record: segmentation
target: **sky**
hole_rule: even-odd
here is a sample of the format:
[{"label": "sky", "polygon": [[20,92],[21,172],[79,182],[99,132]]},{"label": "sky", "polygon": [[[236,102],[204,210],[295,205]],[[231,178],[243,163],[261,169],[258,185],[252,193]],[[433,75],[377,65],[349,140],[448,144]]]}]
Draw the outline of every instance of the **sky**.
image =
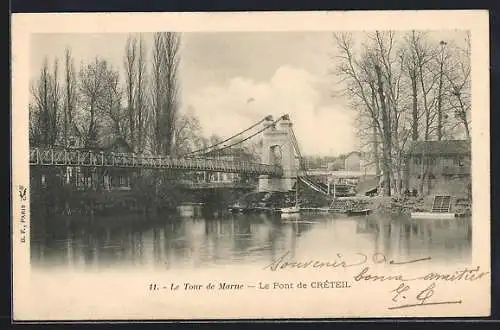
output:
[{"label": "sky", "polygon": [[[354,130],[354,111],[348,108],[344,99],[332,96],[335,78],[328,73],[333,69],[332,57],[334,50],[332,32],[227,32],[222,33],[183,33],[180,52],[181,62],[179,73],[181,90],[181,112],[193,112],[199,119],[205,136],[216,134],[222,137],[228,137],[244,129],[270,113],[276,118],[285,113],[289,114],[304,155],[337,155],[358,149]],[[125,44],[128,34],[32,34],[30,67],[31,79],[36,78],[45,57],[51,62],[55,58],[63,59],[66,46],[71,49],[77,68],[97,56],[107,60],[123,74],[123,60]],[[146,43],[151,46],[152,34],[144,34]]]}]

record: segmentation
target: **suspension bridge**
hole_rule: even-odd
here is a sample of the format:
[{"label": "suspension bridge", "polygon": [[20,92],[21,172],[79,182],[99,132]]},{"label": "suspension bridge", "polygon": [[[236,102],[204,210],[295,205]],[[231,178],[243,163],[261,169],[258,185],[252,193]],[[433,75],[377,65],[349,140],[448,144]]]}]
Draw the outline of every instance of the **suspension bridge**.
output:
[{"label": "suspension bridge", "polygon": [[[114,152],[63,148],[30,148],[29,159],[30,167],[60,167],[122,169],[149,169],[206,172],[233,173],[259,175],[258,191],[291,191],[298,179],[315,191],[325,195],[329,193],[329,189],[326,184],[317,182],[308,175],[304,160],[292,124],[288,115],[283,115],[275,119],[271,116],[267,116],[243,130],[221,141],[198,150],[193,151],[179,157],[173,157],[132,153],[118,153]],[[235,148],[259,135],[262,136],[261,162],[255,162],[217,157],[226,151]]]}]

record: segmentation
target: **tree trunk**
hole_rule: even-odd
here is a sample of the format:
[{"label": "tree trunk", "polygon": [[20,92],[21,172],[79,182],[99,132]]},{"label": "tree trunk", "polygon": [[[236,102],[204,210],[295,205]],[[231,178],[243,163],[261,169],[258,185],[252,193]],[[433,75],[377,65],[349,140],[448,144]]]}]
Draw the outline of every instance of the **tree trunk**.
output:
[{"label": "tree trunk", "polygon": [[373,159],[375,167],[375,172],[377,176],[380,174],[380,167],[379,152],[378,147],[379,149],[378,142],[378,137],[377,130],[375,126],[375,124],[373,124],[373,146],[372,144],[373,152]]},{"label": "tree trunk", "polygon": [[421,156],[421,167],[420,172],[421,178],[419,188],[419,194],[422,195],[424,194],[424,184],[426,175],[425,166],[425,156],[426,158],[425,151],[425,147],[424,149]]},{"label": "tree trunk", "polygon": [[412,139],[413,141],[417,141],[419,136],[418,131],[418,98],[417,79],[416,74],[410,70],[410,73],[409,73],[411,81],[412,91],[412,126],[411,124],[412,130]]},{"label": "tree trunk", "polygon": [[442,98],[443,78],[443,59],[441,59],[440,67],[438,93],[438,99],[437,108],[438,116],[437,121],[438,119],[437,128],[437,139],[438,141],[442,140],[443,130],[443,126],[442,119],[443,121],[442,106]]},{"label": "tree trunk", "polygon": [[392,154],[391,137],[391,125],[386,105],[384,92],[383,85],[380,68],[377,64],[375,68],[377,75],[378,88],[378,92],[380,100],[381,108],[383,136],[383,168],[384,184],[383,188],[385,196],[391,196],[391,158]]},{"label": "tree trunk", "polygon": [[466,110],[461,97],[459,93],[457,93],[457,98],[459,102],[460,106],[460,111],[461,111],[460,115],[460,119],[461,119],[464,126],[465,131],[467,140],[470,140],[470,133],[469,124],[467,120],[467,115]]}]

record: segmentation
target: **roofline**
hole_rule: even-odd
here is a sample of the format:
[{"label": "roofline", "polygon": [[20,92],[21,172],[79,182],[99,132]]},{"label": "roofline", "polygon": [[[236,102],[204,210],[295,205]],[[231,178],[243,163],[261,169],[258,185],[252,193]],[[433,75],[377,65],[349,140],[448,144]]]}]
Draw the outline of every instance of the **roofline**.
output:
[{"label": "roofline", "polygon": [[363,154],[359,151],[352,151],[350,152],[344,156],[347,157],[353,154],[357,154],[359,155]]},{"label": "roofline", "polygon": [[456,151],[436,152],[428,151],[424,153],[425,152],[419,151],[413,151],[405,153],[405,155],[409,156],[414,155],[424,155],[422,154],[431,155],[464,155],[471,154],[471,150],[466,150],[462,151]]}]

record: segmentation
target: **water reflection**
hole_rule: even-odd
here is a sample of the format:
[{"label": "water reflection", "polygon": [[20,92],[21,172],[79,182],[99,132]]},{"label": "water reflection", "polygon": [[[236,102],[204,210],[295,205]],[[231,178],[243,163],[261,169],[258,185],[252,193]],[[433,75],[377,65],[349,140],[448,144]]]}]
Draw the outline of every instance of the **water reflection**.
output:
[{"label": "water reflection", "polygon": [[240,264],[268,263],[289,250],[292,258],[328,258],[337,253],[380,252],[392,258],[432,256],[433,260],[444,263],[469,262],[471,257],[471,224],[469,218],[445,220],[413,220],[398,218],[389,219],[376,216],[363,217],[321,216],[311,215],[285,221],[278,218],[261,215],[236,215],[223,219],[210,220],[198,219],[171,219],[159,224],[149,224],[145,221],[123,224],[115,220],[114,225],[108,224],[109,219],[95,219],[92,225],[82,220],[71,226],[47,226],[32,235],[32,265],[37,266],[62,266],[74,269],[96,269],[138,266],[160,267],[165,269],[214,267]]}]

